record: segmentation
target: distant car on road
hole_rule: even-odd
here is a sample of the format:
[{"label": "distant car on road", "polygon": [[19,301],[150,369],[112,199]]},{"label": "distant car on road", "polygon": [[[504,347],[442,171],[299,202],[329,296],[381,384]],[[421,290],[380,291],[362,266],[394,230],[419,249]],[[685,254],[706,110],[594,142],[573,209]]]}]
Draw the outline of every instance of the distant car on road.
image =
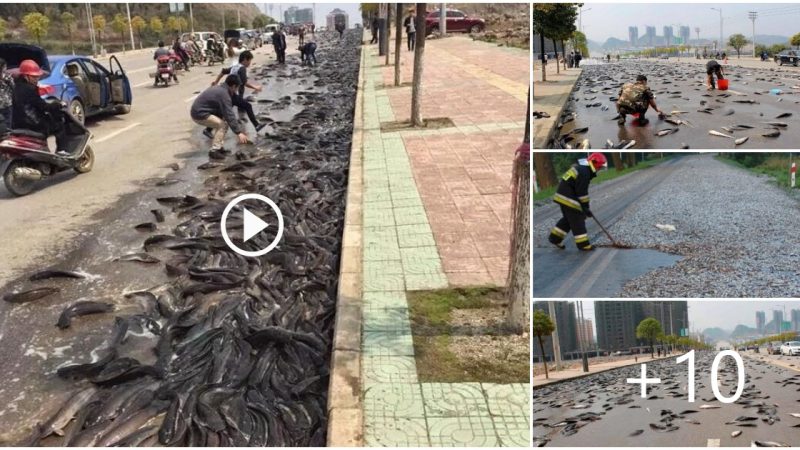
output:
[{"label": "distant car on road", "polygon": [[[446,32],[481,33],[485,28],[485,22],[483,18],[471,17],[459,10],[451,9],[446,9]],[[428,35],[439,31],[440,10],[429,12],[426,18],[426,28]]]},{"label": "distant car on road", "polygon": [[132,94],[130,82],[116,56],[110,56],[108,69],[87,56],[61,55],[48,55],[43,48],[32,45],[13,43],[0,43],[0,58],[6,59],[7,67],[13,72],[24,59],[33,59],[47,74],[39,80],[39,92],[43,99],[55,98],[65,102],[71,115],[79,122],[83,124],[86,118],[104,113],[126,114],[130,112],[132,103]]},{"label": "distant car on road", "polygon": [[789,341],[784,343],[784,344],[780,346],[780,354],[785,355],[791,356],[800,355],[800,341]]},{"label": "distant car on road", "polygon": [[797,67],[800,59],[795,51],[788,51],[788,52],[775,55],[775,62],[781,66],[785,64],[790,64]]}]

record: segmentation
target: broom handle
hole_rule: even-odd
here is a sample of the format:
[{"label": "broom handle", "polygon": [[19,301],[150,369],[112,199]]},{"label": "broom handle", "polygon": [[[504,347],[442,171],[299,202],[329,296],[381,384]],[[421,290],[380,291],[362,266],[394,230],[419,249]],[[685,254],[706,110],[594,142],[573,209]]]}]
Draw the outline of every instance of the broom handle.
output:
[{"label": "broom handle", "polygon": [[609,233],[604,226],[600,223],[598,219],[593,215],[592,217],[602,230],[607,236],[614,245],[618,245],[614,239]]}]

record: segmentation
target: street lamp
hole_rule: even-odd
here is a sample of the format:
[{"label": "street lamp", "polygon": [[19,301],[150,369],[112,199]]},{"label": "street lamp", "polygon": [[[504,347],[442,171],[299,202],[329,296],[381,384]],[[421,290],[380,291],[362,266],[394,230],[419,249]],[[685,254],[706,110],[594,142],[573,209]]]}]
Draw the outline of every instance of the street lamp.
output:
[{"label": "street lamp", "polygon": [[582,12],[586,11],[587,12],[591,10],[593,8],[580,8],[579,11],[579,27],[578,27],[580,32],[583,32],[582,23]]},{"label": "street lamp", "polygon": [[723,22],[722,9],[720,8],[712,8],[714,7],[710,8],[710,9],[718,11],[720,15],[720,41],[719,39],[720,45],[720,49],[723,48],[724,43],[723,40]]}]

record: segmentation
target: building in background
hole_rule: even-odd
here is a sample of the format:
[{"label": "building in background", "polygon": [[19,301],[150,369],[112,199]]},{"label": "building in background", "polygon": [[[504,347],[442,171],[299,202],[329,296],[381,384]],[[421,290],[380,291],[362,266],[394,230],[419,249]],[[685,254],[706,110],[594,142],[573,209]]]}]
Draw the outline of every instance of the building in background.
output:
[{"label": "building in background", "polygon": [[596,301],[594,305],[597,334],[597,345],[602,350],[611,352],[621,350],[626,350],[645,344],[636,338],[636,328],[641,321],[648,317],[652,317],[659,321],[665,334],[673,334],[677,336],[688,335],[689,326],[688,321],[688,303],[684,301]]},{"label": "building in background", "polygon": [[589,349],[594,347],[594,328],[592,320],[588,319],[583,319],[582,321],[578,319],[578,326],[579,330],[578,337],[578,345],[584,344],[584,348]]},{"label": "building in background", "polygon": [[656,44],[656,26],[646,26],[646,31],[643,37],[644,43],[648,46],[653,48]]},{"label": "building in background", "polygon": [[[562,356],[566,358],[569,353],[574,353],[579,351],[578,340],[578,331],[575,304],[573,302],[561,301],[554,302],[556,318],[555,322],[558,332],[559,344]],[[549,360],[553,360],[553,349],[552,338],[548,335],[543,341],[545,355]],[[534,302],[533,307],[534,310],[541,310],[549,314],[549,302],[541,301],[543,302]],[[537,340],[533,348],[533,354],[536,360],[541,359],[541,351]]]},{"label": "building in background", "polygon": [[300,8],[293,6],[287,9],[284,13],[284,23],[288,25],[294,23],[309,23],[313,22],[313,8]]},{"label": "building in background", "polygon": [[[664,334],[680,336],[682,328],[689,328],[685,325],[688,321],[688,303],[685,301],[649,301],[643,302],[642,310],[644,317],[653,317],[661,323]],[[684,334],[688,334],[688,330]]]},{"label": "building in background", "polygon": [[326,25],[328,30],[334,30],[337,24],[343,24],[345,29],[349,29],[349,15],[344,11],[338,8],[334,8],[326,17]]},{"label": "building in background", "polygon": [[780,333],[782,329],[783,319],[783,311],[781,310],[773,310],[773,323],[774,329],[776,333]]},{"label": "building in background", "polygon": [[673,27],[671,26],[664,26],[663,28],[665,45],[669,46],[673,44]]},{"label": "building in background", "polygon": [[765,334],[766,320],[766,316],[764,311],[757,311],[756,314],[756,327],[758,334],[763,335]]},{"label": "building in background", "polygon": [[688,26],[680,26],[679,33],[681,39],[681,43],[685,45],[688,45],[690,41],[691,37],[691,28]]},{"label": "building in background", "polygon": [[791,330],[794,331],[800,331],[800,309],[792,309],[790,312],[791,326]]},{"label": "building in background", "polygon": [[632,47],[634,47],[638,46],[638,37],[639,35],[637,26],[629,26],[628,28],[629,42]]}]

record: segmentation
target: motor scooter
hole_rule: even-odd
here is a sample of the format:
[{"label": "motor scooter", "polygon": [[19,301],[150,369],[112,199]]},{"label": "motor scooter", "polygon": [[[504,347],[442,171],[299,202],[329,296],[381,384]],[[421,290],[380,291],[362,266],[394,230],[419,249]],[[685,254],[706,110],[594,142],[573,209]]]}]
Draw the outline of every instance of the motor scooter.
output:
[{"label": "motor scooter", "polygon": [[158,86],[160,84],[167,87],[171,81],[176,80],[174,63],[171,56],[163,55],[158,57],[156,61],[157,63],[156,72],[151,74],[154,79],[154,86]]},{"label": "motor scooter", "polygon": [[4,184],[8,191],[16,196],[23,196],[32,192],[36,182],[60,172],[71,169],[79,173],[86,173],[92,170],[94,159],[94,154],[89,142],[93,137],[91,132],[71,115],[62,102],[62,109],[50,119],[56,122],[60,122],[61,128],[58,132],[57,141],[61,147],[59,153],[52,153],[49,148],[46,135],[29,130],[21,129],[5,130],[0,137],[0,160],[7,162],[3,175]]}]

